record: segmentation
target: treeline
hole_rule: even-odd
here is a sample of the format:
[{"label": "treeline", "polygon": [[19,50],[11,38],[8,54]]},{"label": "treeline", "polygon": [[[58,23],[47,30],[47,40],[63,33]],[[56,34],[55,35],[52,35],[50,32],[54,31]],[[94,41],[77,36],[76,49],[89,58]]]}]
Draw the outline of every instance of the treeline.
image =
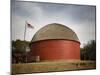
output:
[{"label": "treeline", "polygon": [[18,39],[19,40],[13,41],[12,42],[12,63],[23,63],[27,62],[26,57],[27,57],[27,53],[30,51],[29,44],[31,42],[27,41],[23,41]]},{"label": "treeline", "polygon": [[86,45],[85,44],[83,48],[81,48],[81,60],[96,60],[96,41],[94,40],[89,41]]},{"label": "treeline", "polygon": [[17,52],[22,53],[26,51],[25,48],[29,48],[29,43],[31,42],[27,41],[23,41],[18,39],[19,40],[14,41],[13,39],[12,44],[12,52]]}]

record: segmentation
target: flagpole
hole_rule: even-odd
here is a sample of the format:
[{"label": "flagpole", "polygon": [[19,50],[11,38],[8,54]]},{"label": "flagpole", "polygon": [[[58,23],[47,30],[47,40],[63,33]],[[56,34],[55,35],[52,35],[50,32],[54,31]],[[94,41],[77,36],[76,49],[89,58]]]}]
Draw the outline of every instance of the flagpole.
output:
[{"label": "flagpole", "polygon": [[[27,64],[27,56],[26,47],[26,43],[24,44],[25,54],[25,61]],[[24,41],[25,43],[26,31],[26,26],[27,22],[25,20],[25,25],[24,36]]]},{"label": "flagpole", "polygon": [[[25,43],[26,31],[28,25],[31,29],[32,28],[34,27],[32,26],[31,25],[26,22],[28,21],[25,21],[25,25],[24,36],[24,41]],[[26,46],[26,42],[24,46],[26,58],[25,56],[25,61],[27,64],[27,53]]]},{"label": "flagpole", "polygon": [[26,24],[27,22],[25,20],[25,25],[24,36],[24,40],[25,42],[26,32]]}]

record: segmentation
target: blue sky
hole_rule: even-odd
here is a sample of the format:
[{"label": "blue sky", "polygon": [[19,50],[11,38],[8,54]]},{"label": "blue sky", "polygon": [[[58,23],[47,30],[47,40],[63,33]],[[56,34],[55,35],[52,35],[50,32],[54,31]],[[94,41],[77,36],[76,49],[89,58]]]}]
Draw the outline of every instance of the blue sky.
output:
[{"label": "blue sky", "polygon": [[26,36],[26,40],[30,41],[36,32],[42,27],[48,24],[53,23],[58,23],[63,24],[67,26],[73,30],[74,30],[78,37],[81,43],[81,47],[82,46],[86,43],[91,40],[94,40],[95,38],[95,15],[96,10],[95,6],[81,5],[62,4],[48,3],[31,2],[27,2],[13,1],[12,4],[12,26],[11,24],[12,32],[12,39],[14,40],[19,39],[23,40],[24,39],[24,35],[25,21],[26,21],[33,25],[34,27],[34,29],[31,29],[27,28]]}]

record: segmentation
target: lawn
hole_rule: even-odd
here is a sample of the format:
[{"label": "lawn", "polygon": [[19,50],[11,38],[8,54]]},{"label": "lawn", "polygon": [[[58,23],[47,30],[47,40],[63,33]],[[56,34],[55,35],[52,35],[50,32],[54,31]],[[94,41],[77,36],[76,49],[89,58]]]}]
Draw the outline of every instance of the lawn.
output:
[{"label": "lawn", "polygon": [[40,62],[28,63],[24,63],[12,64],[12,74],[20,74],[31,73],[46,72],[63,71],[67,71],[78,70],[82,70],[95,69],[96,67],[96,62],[94,61],[75,61],[73,60],[69,61],[65,61],[61,60],[63,61],[48,61]]}]

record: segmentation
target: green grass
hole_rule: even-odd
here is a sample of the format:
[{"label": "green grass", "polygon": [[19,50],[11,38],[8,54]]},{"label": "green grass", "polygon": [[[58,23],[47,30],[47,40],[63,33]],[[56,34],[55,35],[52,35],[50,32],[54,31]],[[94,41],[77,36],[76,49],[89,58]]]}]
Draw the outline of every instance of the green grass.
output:
[{"label": "green grass", "polygon": [[91,69],[95,69],[96,67],[96,62],[94,61],[73,61],[75,60],[69,61],[65,61],[61,60],[63,61],[54,61],[50,62],[52,61],[38,62],[30,63],[26,63],[12,64],[12,73],[15,74],[31,73],[41,72],[45,72],[60,71],[65,71],[80,70]]}]

